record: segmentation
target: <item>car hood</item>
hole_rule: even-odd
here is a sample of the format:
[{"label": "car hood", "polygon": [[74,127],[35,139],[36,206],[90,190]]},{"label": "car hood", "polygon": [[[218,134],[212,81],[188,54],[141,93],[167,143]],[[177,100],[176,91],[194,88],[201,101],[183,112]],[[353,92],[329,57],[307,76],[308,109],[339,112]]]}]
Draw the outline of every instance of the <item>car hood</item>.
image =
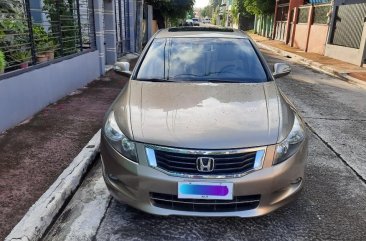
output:
[{"label": "car hood", "polygon": [[139,142],[165,146],[198,149],[223,149],[253,147],[274,144],[278,141],[281,121],[280,114],[282,108],[288,104],[280,105],[280,95],[274,82],[253,84],[235,83],[200,83],[148,82],[131,80],[128,87],[129,101],[130,127],[122,129],[131,131],[131,138]]}]

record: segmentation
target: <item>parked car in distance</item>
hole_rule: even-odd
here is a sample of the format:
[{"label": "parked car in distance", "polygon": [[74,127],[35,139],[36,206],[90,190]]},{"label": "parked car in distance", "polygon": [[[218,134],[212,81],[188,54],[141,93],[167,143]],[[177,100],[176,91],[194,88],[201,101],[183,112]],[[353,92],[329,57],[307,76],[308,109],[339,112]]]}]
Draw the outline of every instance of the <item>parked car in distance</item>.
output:
[{"label": "parked car in distance", "polygon": [[193,24],[193,26],[200,26],[199,19],[197,18],[192,18]]},{"label": "parked car in distance", "polygon": [[185,24],[185,26],[193,26],[194,24],[192,19],[186,19]]},{"label": "parked car in distance", "polygon": [[202,23],[211,23],[211,19],[209,18],[203,18]]},{"label": "parked car in distance", "polygon": [[224,216],[251,217],[265,215],[292,201],[303,187],[304,169],[307,152],[307,138],[303,121],[294,107],[277,87],[275,80],[290,73],[290,66],[281,63],[275,64],[273,73],[269,68],[265,60],[251,39],[241,31],[223,28],[183,27],[162,30],[155,34],[141,55],[131,74],[128,63],[124,63],[119,66],[119,71],[131,78],[108,111],[102,128],[101,149],[103,168],[103,177],[110,192],[114,198],[142,211],[161,215]]}]

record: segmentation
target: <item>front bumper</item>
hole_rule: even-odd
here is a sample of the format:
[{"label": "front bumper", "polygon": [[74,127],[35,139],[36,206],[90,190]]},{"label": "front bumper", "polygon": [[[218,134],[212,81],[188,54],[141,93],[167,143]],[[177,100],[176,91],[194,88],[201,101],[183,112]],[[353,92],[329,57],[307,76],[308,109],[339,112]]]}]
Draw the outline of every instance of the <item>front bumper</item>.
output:
[{"label": "front bumper", "polygon": [[[115,151],[102,136],[101,147],[101,151],[103,166],[103,175],[107,186],[112,196],[118,200],[127,204],[135,208],[152,214],[163,215],[209,216],[224,217],[234,216],[239,217],[252,217],[265,215],[292,201],[302,189],[305,161],[307,154],[307,140],[302,144],[297,153],[284,162],[272,167],[274,152],[274,146],[267,147],[266,156],[263,164],[263,168],[238,178],[217,179],[185,178],[172,176],[148,166],[145,151],[143,145],[139,144],[137,148],[140,164],[135,163],[125,158]],[[150,197],[150,193],[159,193],[177,195],[178,189],[178,183],[183,181],[214,182],[232,182],[234,187],[234,196],[242,196],[259,195],[261,196],[259,204],[256,208],[244,211],[224,212],[207,212],[183,211],[161,208],[154,205]]]}]

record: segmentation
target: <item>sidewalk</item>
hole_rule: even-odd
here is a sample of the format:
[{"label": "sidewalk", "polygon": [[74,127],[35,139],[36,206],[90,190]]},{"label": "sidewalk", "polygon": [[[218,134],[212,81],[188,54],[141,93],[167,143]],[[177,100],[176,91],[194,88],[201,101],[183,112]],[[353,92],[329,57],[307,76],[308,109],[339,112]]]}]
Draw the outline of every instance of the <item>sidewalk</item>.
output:
[{"label": "sidewalk", "polygon": [[286,56],[293,58],[313,68],[327,73],[347,80],[352,81],[365,85],[366,83],[366,68],[361,67],[354,65],[338,60],[334,59],[318,54],[312,53],[308,53],[296,48],[291,47],[287,45],[283,42],[275,40],[271,40],[265,37],[256,34],[248,33],[249,36],[256,42],[259,47],[271,50],[280,54]]},{"label": "sidewalk", "polygon": [[22,218],[28,210],[58,177],[93,136],[101,127],[105,113],[128,79],[110,71],[104,76],[57,102],[48,106],[28,121],[0,135],[0,241],[4,239],[11,230]]}]

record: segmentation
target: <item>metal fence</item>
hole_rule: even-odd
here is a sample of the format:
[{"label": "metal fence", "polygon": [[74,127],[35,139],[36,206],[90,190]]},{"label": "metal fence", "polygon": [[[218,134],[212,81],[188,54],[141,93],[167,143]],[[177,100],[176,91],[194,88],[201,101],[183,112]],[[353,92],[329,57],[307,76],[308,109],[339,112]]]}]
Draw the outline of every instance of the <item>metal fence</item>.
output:
[{"label": "metal fence", "polygon": [[10,1],[4,0],[0,0],[0,72],[9,72],[21,69],[27,68],[35,65],[78,54],[90,49],[95,48],[95,38],[93,5],[92,1],[84,0],[16,0]]},{"label": "metal fence", "polygon": [[314,10],[313,21],[314,24],[328,24],[328,14],[331,9],[331,5],[322,5],[320,6],[315,6]]},{"label": "metal fence", "polygon": [[331,39],[330,43],[336,45],[353,48],[359,49],[360,47],[361,40],[364,24],[366,17],[366,3],[360,3],[358,4],[342,5],[337,7],[336,14],[334,18],[335,23],[332,30]]},{"label": "metal fence", "polygon": [[300,9],[299,7],[298,19],[297,23],[308,23],[308,19],[309,15],[310,7],[301,7]]}]

